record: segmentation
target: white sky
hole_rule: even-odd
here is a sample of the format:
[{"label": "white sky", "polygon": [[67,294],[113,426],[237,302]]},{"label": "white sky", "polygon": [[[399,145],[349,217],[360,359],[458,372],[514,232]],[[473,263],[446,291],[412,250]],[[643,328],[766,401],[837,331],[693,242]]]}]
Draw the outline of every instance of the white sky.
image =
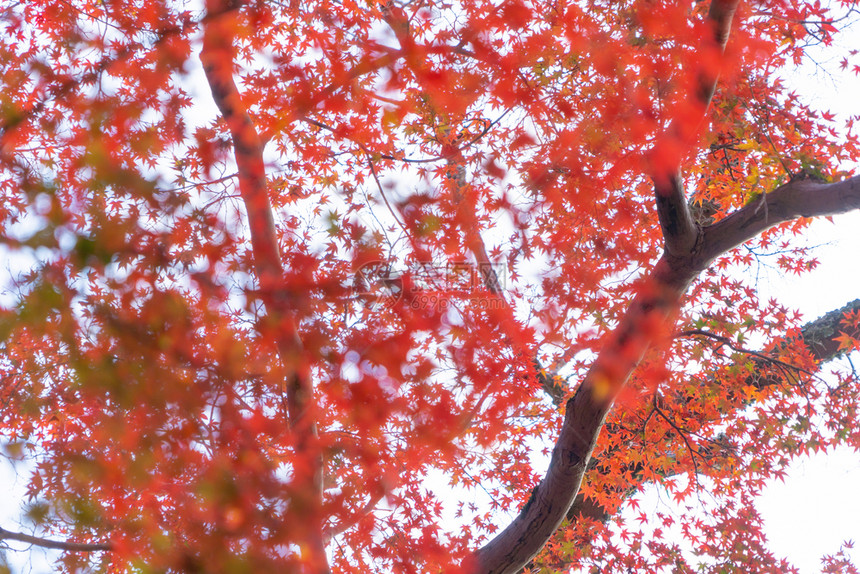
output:
[{"label": "white sky", "polygon": [[[756,503],[765,523],[771,549],[776,554],[788,558],[804,574],[821,571],[821,556],[838,552],[843,541],[851,539],[858,544],[849,552],[855,563],[860,563],[860,453],[848,448],[840,448],[835,452],[800,458],[792,464],[786,482],[773,481]],[[821,263],[816,270],[801,277],[770,276],[763,287],[779,297],[780,301],[803,312],[807,322],[860,297],[860,212],[833,217],[833,223],[823,220],[816,221],[807,234],[811,244],[822,244],[814,253]],[[807,102],[826,108],[843,118],[860,113],[860,78],[848,71],[838,73],[838,62],[860,46],[859,25],[844,33],[835,45],[812,55],[827,69],[835,71],[833,77],[812,65],[803,66],[791,83]],[[860,158],[854,158],[855,166],[860,164]],[[851,63],[858,63],[856,56]]]},{"label": "white sky", "polygon": [[[843,540],[852,539],[859,544],[851,552],[854,561],[860,564],[860,453],[847,448],[841,448],[832,453],[800,458],[792,464],[786,482],[773,481],[757,501],[757,507],[765,522],[771,549],[776,555],[786,557],[805,574],[820,571],[820,557],[837,552]],[[809,321],[860,297],[860,212],[837,216],[832,224],[824,220],[815,222],[809,232],[813,243],[826,243],[815,252],[821,264],[819,268],[801,278],[771,276],[764,287],[780,297],[781,302],[804,311],[804,320]]]}]

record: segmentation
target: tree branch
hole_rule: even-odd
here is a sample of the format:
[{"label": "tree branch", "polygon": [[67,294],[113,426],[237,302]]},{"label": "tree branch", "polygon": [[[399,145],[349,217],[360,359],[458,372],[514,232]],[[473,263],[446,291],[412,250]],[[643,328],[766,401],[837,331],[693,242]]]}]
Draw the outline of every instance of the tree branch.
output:
[{"label": "tree branch", "polygon": [[247,212],[256,269],[261,288],[272,287],[281,282],[283,272],[276,237],[271,207],[267,192],[266,176],[263,159],[263,143],[247,111],[233,77],[233,66],[235,51],[233,40],[238,22],[236,15],[238,4],[227,0],[208,0],[207,11],[223,14],[217,18],[212,18],[204,28],[203,47],[200,56],[213,98],[231,134],[238,171],[239,187]]},{"label": "tree branch", "polygon": [[[698,237],[698,230],[689,209],[679,168],[680,154],[672,149],[680,147],[664,141],[656,145],[653,154],[658,167],[652,175],[655,191],[656,206],[667,253],[678,256],[690,252]],[[733,15],[739,0],[712,0],[707,17],[707,24],[713,34],[713,38],[705,38],[700,50],[698,87],[695,99],[699,108],[695,116],[703,119],[715,91],[720,71],[709,66],[705,63],[711,59],[706,56],[710,52],[716,52],[722,57],[727,41]],[[680,149],[685,148],[695,140],[699,130],[698,122],[693,125],[686,125],[677,120],[671,125],[665,137],[681,144]]]},{"label": "tree branch", "polygon": [[692,263],[701,270],[717,257],[750,239],[774,225],[802,217],[812,217],[833,215],[850,211],[860,208],[860,175],[834,183],[825,183],[813,180],[801,179],[791,181],[781,186],[774,191],[763,195],[727,217],[710,226],[703,229],[703,236]]},{"label": "tree branch", "polygon": [[713,0],[710,6],[708,16],[708,20],[711,24],[714,32],[714,40],[720,49],[724,49],[727,43],[733,18],[739,3],[739,0]]},{"label": "tree branch", "polygon": [[656,206],[663,235],[665,250],[675,255],[680,255],[688,252],[694,245],[698,236],[698,231],[687,203],[686,196],[680,172],[676,171],[668,174],[656,175],[652,177],[654,183]]},{"label": "tree branch", "polygon": [[[853,337],[860,337],[860,328],[853,328],[849,325],[842,323],[842,319],[850,312],[860,311],[860,298],[846,305],[804,325],[798,338],[806,346],[814,360],[819,364],[835,359],[845,353],[839,349],[839,338],[843,332]],[[566,517],[570,524],[585,518],[603,523],[611,519],[615,512],[579,492]],[[752,372],[742,371],[746,373],[746,384],[760,388],[769,385],[777,384],[783,380],[784,375],[772,374],[766,370],[766,366],[774,364],[772,358],[763,353],[754,353],[766,357],[754,359],[756,367]],[[593,458],[589,461],[587,475],[601,474],[607,472],[600,459],[616,456],[623,457],[624,445],[614,448],[612,453],[606,453],[600,458]],[[634,495],[637,491],[636,485],[631,483],[620,495],[622,500]],[[566,564],[562,563],[554,565],[560,570],[566,570]],[[795,340],[784,343],[790,346]],[[648,417],[643,424],[647,424]],[[656,414],[652,409],[651,414]]]},{"label": "tree branch", "polygon": [[699,336],[718,341],[721,345],[727,346],[733,350],[740,353],[755,357],[761,361],[787,369],[794,370],[814,377],[814,373],[778,359],[771,357],[764,353],[745,348],[735,344],[729,337],[720,335],[701,329],[692,329],[675,334],[678,336]]},{"label": "tree branch", "polygon": [[307,542],[301,545],[314,572],[329,572],[326,554],[321,511],[324,462],[318,446],[316,427],[311,414],[313,391],[309,375],[303,365],[303,346],[288,298],[283,296],[284,273],[267,188],[267,180],[263,155],[264,144],[243,102],[233,76],[233,67],[235,56],[234,37],[240,23],[238,11],[240,4],[237,0],[207,0],[207,13],[219,15],[210,19],[204,28],[202,52],[200,56],[213,98],[231,134],[238,173],[239,189],[247,212],[255,267],[258,276],[260,297],[266,308],[267,322],[277,327],[276,342],[281,360],[291,373],[286,384],[289,423],[296,436],[295,454],[309,464],[294,465],[297,491],[307,493],[310,509],[308,519]]},{"label": "tree branch", "polygon": [[[631,304],[616,330],[612,333],[574,396],[568,400],[562,429],[553,451],[548,471],[541,483],[534,489],[532,497],[512,523],[476,553],[477,573],[515,573],[538,552],[565,518],[577,496],[600,430],[617,394],[651,346],[674,323],[674,313],[689,283],[702,269],[695,265],[695,250],[702,238],[700,230],[693,222],[687,203],[679,171],[680,156],[658,144],[653,152],[658,166],[653,175],[658,213],[664,235],[665,251],[638,295]],[[715,48],[709,45],[715,41],[717,50],[722,53],[738,0],[713,0],[707,18],[715,36],[705,41],[704,52]],[[686,142],[695,137],[699,126],[684,126],[676,122],[669,128],[673,138]],[[703,118],[713,92],[711,88],[706,92],[700,88],[698,98]],[[703,74],[701,83],[716,84],[717,74]]]},{"label": "tree branch", "polygon": [[600,431],[616,396],[653,342],[669,329],[674,321],[674,313],[687,286],[697,272],[686,265],[677,266],[664,254],[618,326],[611,334],[574,396],[568,400],[561,432],[552,453],[548,471],[539,485],[534,489],[532,497],[512,523],[475,554],[475,571],[482,573],[515,573],[539,551],[565,518],[577,495]]},{"label": "tree branch", "polygon": [[89,552],[112,551],[114,547],[109,543],[83,543],[77,542],[52,540],[0,528],[0,540],[13,540],[22,542],[43,548],[74,552]]},{"label": "tree branch", "polygon": [[[843,333],[860,338],[860,329],[853,329],[848,325],[841,323],[847,313],[860,311],[860,298],[805,324],[802,328],[798,339],[808,350],[813,360],[818,364],[826,363],[843,355],[844,351],[840,349],[840,337]],[[572,522],[583,518],[606,522],[614,513],[595,501],[580,494],[576,498],[566,518]],[[775,359],[763,353],[753,352],[754,356],[760,357],[761,361],[756,361],[758,368],[751,372],[746,372],[747,384],[761,388],[770,384],[776,384],[781,376],[768,374],[763,369]],[[589,474],[602,472],[597,458],[592,460],[588,469]],[[637,491],[632,487],[626,490],[629,496]],[[789,345],[796,341],[790,341],[785,344]]]},{"label": "tree branch", "polygon": [[325,530],[325,534],[327,541],[335,537],[356,525],[359,522],[367,515],[374,510],[385,494],[382,490],[372,497],[362,508],[358,510],[352,515],[343,519],[341,523],[336,524]]},{"label": "tree branch", "polygon": [[860,298],[848,303],[841,308],[830,312],[815,320],[803,326],[801,330],[801,339],[808,349],[814,360],[820,363],[825,362],[841,356],[846,352],[840,348],[840,336],[844,333],[856,338],[860,338],[860,329],[852,329],[850,325],[843,324],[843,319],[848,313],[860,311]]},{"label": "tree branch", "polygon": [[[514,312],[505,295],[502,284],[495,269],[487,253],[485,244],[481,235],[477,216],[477,203],[469,196],[470,190],[465,179],[465,170],[462,165],[463,157],[460,149],[454,147],[448,154],[449,180],[452,186],[452,194],[457,210],[457,218],[462,224],[467,246],[475,258],[480,276],[484,287],[501,302],[513,318]],[[542,389],[547,393],[556,406],[560,406],[567,394],[568,390],[555,375],[544,367],[537,356],[533,356],[532,361],[535,376]]]}]

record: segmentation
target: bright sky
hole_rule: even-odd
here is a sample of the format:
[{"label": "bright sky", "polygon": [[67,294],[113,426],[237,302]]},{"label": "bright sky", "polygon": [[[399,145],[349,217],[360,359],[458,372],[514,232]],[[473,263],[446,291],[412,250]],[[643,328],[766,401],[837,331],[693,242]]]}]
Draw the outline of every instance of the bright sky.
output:
[{"label": "bright sky", "polygon": [[[791,560],[803,574],[821,571],[821,556],[838,552],[842,541],[852,539],[858,544],[850,553],[855,563],[860,562],[860,453],[845,447],[834,452],[799,459],[792,464],[786,482],[772,482],[756,503],[764,520],[772,551]],[[811,245],[822,245],[814,252],[821,264],[816,270],[800,278],[770,275],[765,286],[785,304],[801,310],[807,322],[860,297],[860,212],[835,217],[832,223],[822,220],[815,222],[807,235]],[[857,96],[860,92],[860,78],[847,72],[831,76],[809,64],[802,67],[792,83],[806,101],[833,111],[843,118],[860,113]],[[838,61],[860,46],[859,26],[855,24],[854,29],[842,35],[839,43],[813,56],[827,69],[838,70]],[[856,165],[860,164],[860,158],[854,158]]]},{"label": "bright sky", "polygon": [[[859,544],[851,552],[854,562],[860,562],[860,454],[846,447],[832,453],[800,458],[792,464],[785,482],[772,482],[757,502],[757,507],[765,522],[772,552],[790,559],[804,574],[820,571],[820,557],[837,552],[843,540],[852,539]],[[809,233],[812,243],[825,243],[815,252],[821,265],[816,270],[800,278],[772,276],[767,279],[769,289],[787,305],[804,311],[804,320],[810,320],[860,297],[860,212],[834,217],[834,222],[816,221]]]}]

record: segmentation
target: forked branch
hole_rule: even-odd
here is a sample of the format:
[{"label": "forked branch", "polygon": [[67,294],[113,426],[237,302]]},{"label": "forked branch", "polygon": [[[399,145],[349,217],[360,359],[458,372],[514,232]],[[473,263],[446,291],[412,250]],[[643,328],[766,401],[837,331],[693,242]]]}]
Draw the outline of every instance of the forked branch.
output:
[{"label": "forked branch", "polygon": [[[843,318],[848,314],[860,311],[860,298],[803,325],[797,339],[786,342],[786,346],[800,343],[806,348],[814,362],[819,365],[840,357],[845,352],[840,346],[841,336],[845,334],[860,339],[860,330],[844,323]],[[767,367],[775,362],[779,363],[786,368],[796,369],[798,368],[784,363],[765,353],[753,351],[730,345],[734,349],[757,358],[753,371],[741,370],[745,378],[738,386],[748,385],[761,388],[765,386],[778,384],[784,378],[785,372],[772,373]],[[613,512],[590,498],[578,495],[566,518],[572,522],[584,518],[602,521],[609,519]],[[603,472],[599,459],[593,458],[589,467],[588,475]],[[676,336],[683,336],[687,334],[698,335],[703,333],[697,330],[678,333]],[[631,487],[626,490],[628,496],[637,491]],[[717,336],[721,343],[725,338]]]},{"label": "forked branch", "polygon": [[840,214],[860,208],[860,175],[839,182],[827,183],[809,179],[799,179],[791,181],[766,194],[718,222],[704,229],[701,245],[696,254],[696,265],[703,270],[713,259],[775,225],[799,218],[807,218]]},{"label": "forked branch", "polygon": [[[669,128],[662,145],[658,144],[654,151],[655,170],[651,175],[654,184],[656,205],[667,253],[671,255],[681,255],[692,250],[698,237],[698,230],[689,209],[680,170],[680,155],[670,150],[676,148],[686,148],[694,143],[700,128],[697,123],[687,124],[675,120]],[[723,54],[727,42],[733,16],[739,0],[713,0],[707,16],[707,25],[713,35],[703,39],[698,60],[698,88],[694,98],[699,109],[694,117],[703,118],[715,91],[720,70],[706,64],[713,59],[706,57],[708,53]],[[667,140],[674,140],[674,145],[667,145]]]},{"label": "forked branch", "polygon": [[[717,257],[775,224],[800,217],[833,215],[860,208],[860,176],[830,184],[807,181],[793,181],[704,230],[702,239],[690,253],[681,257],[665,253],[655,267],[646,285],[631,305],[620,324],[609,338],[574,396],[568,401],[561,433],[555,445],[547,474],[533,492],[532,498],[510,525],[476,553],[476,573],[515,573],[536,554],[564,519],[575,500],[604,420],[617,394],[639,363],[644,354],[674,322],[673,314],[690,282]],[[767,213],[761,208],[760,203],[769,207]]]},{"label": "forked branch", "polygon": [[[479,573],[515,573],[538,552],[564,519],[576,498],[604,420],[618,393],[648,350],[672,329],[675,313],[690,282],[717,257],[775,224],[797,218],[836,214],[860,208],[860,177],[830,184],[800,180],[791,182],[704,230],[684,223],[689,214],[679,177],[673,167],[655,179],[657,187],[665,186],[665,196],[658,203],[662,225],[677,224],[680,232],[666,236],[666,250],[615,330],[609,334],[603,348],[573,397],[567,401],[564,421],[545,476],[533,492],[531,498],[511,524],[475,553],[471,567]],[[709,15],[714,24],[715,39],[722,50],[737,1],[714,0]]]}]

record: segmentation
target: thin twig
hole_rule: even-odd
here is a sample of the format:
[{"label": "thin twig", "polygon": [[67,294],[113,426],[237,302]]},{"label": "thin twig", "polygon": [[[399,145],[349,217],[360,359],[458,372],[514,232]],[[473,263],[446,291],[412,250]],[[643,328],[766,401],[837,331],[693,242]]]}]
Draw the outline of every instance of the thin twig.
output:
[{"label": "thin twig", "polygon": [[702,488],[698,480],[698,473],[699,475],[698,464],[696,461],[696,455],[701,456],[689,441],[686,435],[686,431],[682,429],[667,416],[657,405],[655,400],[653,407],[653,412],[655,413],[667,422],[679,435],[685,444],[690,453],[694,474],[694,480],[698,491]]},{"label": "thin twig", "polygon": [[[442,161],[450,161],[455,158],[464,150],[472,146],[480,140],[505,117],[512,111],[511,107],[502,113],[498,118],[489,122],[484,129],[471,139],[459,146],[452,146],[450,150],[440,155],[427,158],[413,159],[407,158],[394,152],[388,153],[380,153],[376,154],[381,159],[400,162],[417,164],[426,163],[432,163]],[[334,128],[318,120],[304,116],[300,119],[305,122],[330,132],[331,134],[339,135]],[[359,142],[353,140],[365,153],[369,153],[367,149]]]},{"label": "thin twig", "polygon": [[694,336],[702,336],[716,340],[737,352],[754,356],[768,363],[787,369],[805,374],[811,377],[817,378],[816,374],[802,368],[764,354],[760,352],[744,348],[736,345],[727,337],[701,329],[691,329],[679,332],[674,335],[676,338]]},{"label": "thin twig", "polygon": [[0,528],[0,540],[14,540],[27,543],[39,547],[74,552],[95,552],[112,551],[113,547],[111,543],[86,543],[67,541],[61,541],[48,539]]}]

